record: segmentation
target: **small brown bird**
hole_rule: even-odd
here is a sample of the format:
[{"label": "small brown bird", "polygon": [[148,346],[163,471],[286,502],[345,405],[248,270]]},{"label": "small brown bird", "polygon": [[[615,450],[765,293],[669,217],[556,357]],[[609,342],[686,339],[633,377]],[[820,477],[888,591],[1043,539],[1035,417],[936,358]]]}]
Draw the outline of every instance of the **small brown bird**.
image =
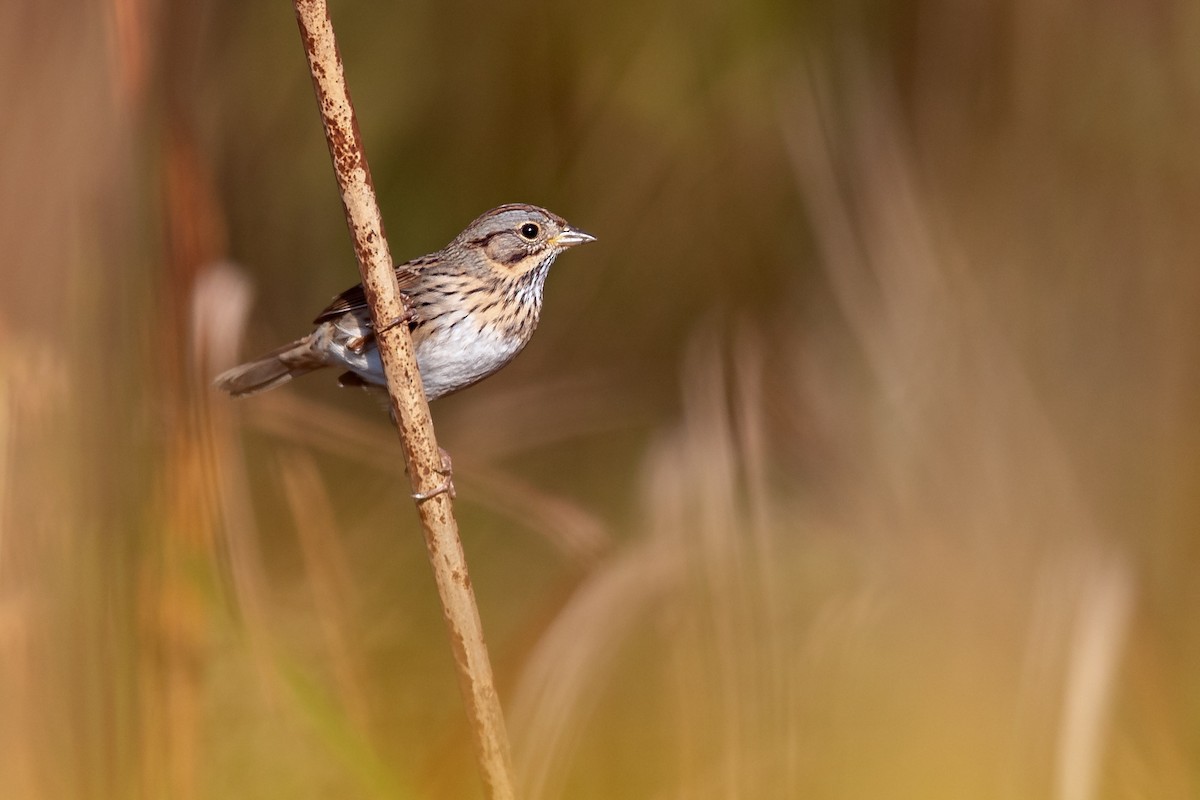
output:
[{"label": "small brown bird", "polygon": [[[539,320],[545,278],[554,259],[569,247],[593,241],[595,237],[574,228],[557,215],[534,205],[512,204],[497,207],[480,216],[442,250],[395,267],[409,314],[407,319],[426,396],[430,401],[470,385],[499,370],[520,352],[532,336]],[[340,378],[342,385],[385,385],[386,381],[362,284],[343,292],[314,321],[316,328],[308,335],[248,363],[230,369],[216,378],[215,386],[235,396],[245,396],[275,388],[297,376],[328,365],[348,369]]]}]

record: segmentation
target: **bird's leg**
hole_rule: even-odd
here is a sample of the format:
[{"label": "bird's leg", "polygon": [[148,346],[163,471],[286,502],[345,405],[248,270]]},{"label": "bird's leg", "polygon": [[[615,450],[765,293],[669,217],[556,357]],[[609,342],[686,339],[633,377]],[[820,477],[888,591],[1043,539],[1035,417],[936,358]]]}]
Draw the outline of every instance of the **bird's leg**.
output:
[{"label": "bird's leg", "polygon": [[441,459],[441,466],[436,472],[446,478],[444,482],[428,492],[413,493],[412,497],[419,502],[423,502],[444,493],[449,495],[451,499],[456,499],[456,492],[453,481],[452,459],[447,451],[439,446],[439,451]]},{"label": "bird's leg", "polygon": [[414,317],[414,312],[410,302],[410,298],[401,292],[401,298],[403,311],[400,316],[393,318],[377,329],[376,334],[380,334],[406,324],[412,321]]},{"label": "bird's leg", "polygon": [[403,310],[401,315],[392,319],[376,330],[369,331],[361,336],[355,337],[347,341],[346,347],[357,355],[361,355],[372,342],[376,339],[378,334],[388,331],[412,321],[414,313],[407,295],[401,294]]},{"label": "bird's leg", "polygon": [[349,339],[346,343],[346,348],[357,355],[361,355],[375,338],[374,332],[369,332],[363,335]]}]

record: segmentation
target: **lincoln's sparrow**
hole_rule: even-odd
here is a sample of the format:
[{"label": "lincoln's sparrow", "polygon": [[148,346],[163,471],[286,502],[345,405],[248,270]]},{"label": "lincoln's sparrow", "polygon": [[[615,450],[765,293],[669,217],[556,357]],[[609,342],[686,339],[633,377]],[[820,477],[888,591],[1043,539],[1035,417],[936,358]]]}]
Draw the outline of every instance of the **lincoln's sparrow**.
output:
[{"label": "lincoln's sparrow", "polygon": [[[533,205],[513,204],[498,207],[480,216],[442,250],[395,267],[425,392],[429,401],[473,384],[503,367],[527,344],[538,323],[546,274],[558,254],[570,247],[595,240],[593,236],[573,228],[555,214]],[[244,365],[236,366],[216,378],[215,385],[237,397],[273,389],[297,376],[325,366],[349,368],[340,378],[343,385],[385,385],[385,378],[363,289],[360,284],[342,293],[315,320],[314,332]]]}]

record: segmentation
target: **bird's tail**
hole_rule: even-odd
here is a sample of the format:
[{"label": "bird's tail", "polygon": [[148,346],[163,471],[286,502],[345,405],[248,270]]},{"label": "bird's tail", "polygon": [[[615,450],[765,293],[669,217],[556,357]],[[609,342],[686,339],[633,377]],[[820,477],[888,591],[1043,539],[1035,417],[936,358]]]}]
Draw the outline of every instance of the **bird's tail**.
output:
[{"label": "bird's tail", "polygon": [[312,337],[308,336],[283,346],[252,361],[232,368],[219,375],[214,381],[215,386],[235,397],[249,396],[275,388],[295,378],[325,365],[312,346]]}]

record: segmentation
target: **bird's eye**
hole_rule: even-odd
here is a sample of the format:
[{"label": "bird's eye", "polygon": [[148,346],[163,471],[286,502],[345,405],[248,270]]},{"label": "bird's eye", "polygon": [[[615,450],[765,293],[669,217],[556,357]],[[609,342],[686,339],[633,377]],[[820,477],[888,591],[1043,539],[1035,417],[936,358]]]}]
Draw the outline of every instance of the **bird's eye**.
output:
[{"label": "bird's eye", "polygon": [[520,231],[521,235],[528,240],[535,240],[541,231],[538,225],[533,223],[527,223],[521,226]]}]

